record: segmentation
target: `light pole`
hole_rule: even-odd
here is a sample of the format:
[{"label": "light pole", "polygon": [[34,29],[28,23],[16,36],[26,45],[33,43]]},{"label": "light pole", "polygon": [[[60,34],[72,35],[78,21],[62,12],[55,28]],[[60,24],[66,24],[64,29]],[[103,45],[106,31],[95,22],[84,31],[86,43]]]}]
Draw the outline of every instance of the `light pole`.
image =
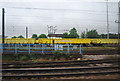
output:
[{"label": "light pole", "polygon": [[120,36],[120,2],[118,2],[118,20],[115,20],[115,23],[118,23],[118,40],[120,38],[119,34]]},{"label": "light pole", "polygon": [[107,39],[109,39],[109,22],[108,9],[108,0],[106,0],[106,6],[107,18]]},{"label": "light pole", "polygon": [[5,11],[4,7],[3,9],[2,7],[2,44],[4,44],[5,32],[5,22],[4,24],[5,20],[4,15]]},{"label": "light pole", "polygon": [[2,8],[2,53],[4,53],[4,47],[5,35],[5,16],[4,18],[5,14],[5,10],[6,9]]},{"label": "light pole", "polygon": [[28,27],[26,27],[26,38],[28,38]]},{"label": "light pole", "polygon": [[120,37],[120,35],[119,37],[120,33],[120,0],[118,3],[118,40]]}]

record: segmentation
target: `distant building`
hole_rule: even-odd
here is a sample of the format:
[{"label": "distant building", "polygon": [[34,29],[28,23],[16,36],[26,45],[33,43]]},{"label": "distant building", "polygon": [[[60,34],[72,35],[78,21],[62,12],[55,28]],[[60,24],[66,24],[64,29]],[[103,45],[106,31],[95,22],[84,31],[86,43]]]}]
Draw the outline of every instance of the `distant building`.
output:
[{"label": "distant building", "polygon": [[62,38],[63,34],[48,34],[48,37],[51,38]]}]

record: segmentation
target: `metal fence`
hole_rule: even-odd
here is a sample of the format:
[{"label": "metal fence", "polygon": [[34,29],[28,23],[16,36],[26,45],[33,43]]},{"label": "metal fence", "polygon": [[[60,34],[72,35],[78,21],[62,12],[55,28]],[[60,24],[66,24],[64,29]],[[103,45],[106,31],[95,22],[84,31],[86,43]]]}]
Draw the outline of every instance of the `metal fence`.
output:
[{"label": "metal fence", "polygon": [[[7,52],[12,53],[16,53],[14,54],[21,53],[29,53],[27,54],[34,53],[38,53],[42,54],[53,53],[55,51],[60,51],[60,52],[69,54],[74,53],[75,53],[79,54],[77,53],[82,54],[83,53],[82,46],[83,45],[76,45],[64,44],[66,45],[60,44],[56,44],[52,45],[48,44],[4,44],[4,48],[3,52],[5,53],[9,53]],[[1,49],[3,48],[1,47],[0,47]]]}]

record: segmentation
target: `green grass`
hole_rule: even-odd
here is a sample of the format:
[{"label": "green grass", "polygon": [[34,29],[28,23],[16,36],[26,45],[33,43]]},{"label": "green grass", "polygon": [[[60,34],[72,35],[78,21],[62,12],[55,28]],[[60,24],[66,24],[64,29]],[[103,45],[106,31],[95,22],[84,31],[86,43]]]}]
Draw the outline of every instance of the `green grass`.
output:
[{"label": "green grass", "polygon": [[118,47],[83,47],[84,50],[92,50],[90,49],[94,50],[92,49],[99,50],[103,50],[107,49],[105,50],[110,49],[118,49]]},{"label": "green grass", "polygon": [[4,56],[1,58],[4,60],[9,60],[22,61],[33,60],[38,58],[33,54],[27,55],[25,55],[21,56],[17,54],[16,54],[14,55],[12,56],[14,57]]}]

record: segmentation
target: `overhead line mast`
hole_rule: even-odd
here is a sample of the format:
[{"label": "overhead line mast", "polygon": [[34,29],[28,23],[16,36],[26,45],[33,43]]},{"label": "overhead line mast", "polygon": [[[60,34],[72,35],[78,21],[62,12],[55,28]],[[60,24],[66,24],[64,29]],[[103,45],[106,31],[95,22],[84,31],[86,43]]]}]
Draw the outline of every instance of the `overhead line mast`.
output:
[{"label": "overhead line mast", "polygon": [[108,9],[108,0],[106,0],[106,6],[107,18],[107,39],[109,39],[109,22]]},{"label": "overhead line mast", "polygon": [[6,9],[2,8],[2,44],[4,44],[5,32],[5,22],[4,24],[5,19],[4,16],[5,10]]},{"label": "overhead line mast", "polygon": [[5,16],[4,18],[5,14],[4,16],[5,12],[5,10],[6,9],[2,8],[2,55],[4,52],[4,47],[5,35]]},{"label": "overhead line mast", "polygon": [[26,27],[26,38],[28,38],[28,27]]}]

